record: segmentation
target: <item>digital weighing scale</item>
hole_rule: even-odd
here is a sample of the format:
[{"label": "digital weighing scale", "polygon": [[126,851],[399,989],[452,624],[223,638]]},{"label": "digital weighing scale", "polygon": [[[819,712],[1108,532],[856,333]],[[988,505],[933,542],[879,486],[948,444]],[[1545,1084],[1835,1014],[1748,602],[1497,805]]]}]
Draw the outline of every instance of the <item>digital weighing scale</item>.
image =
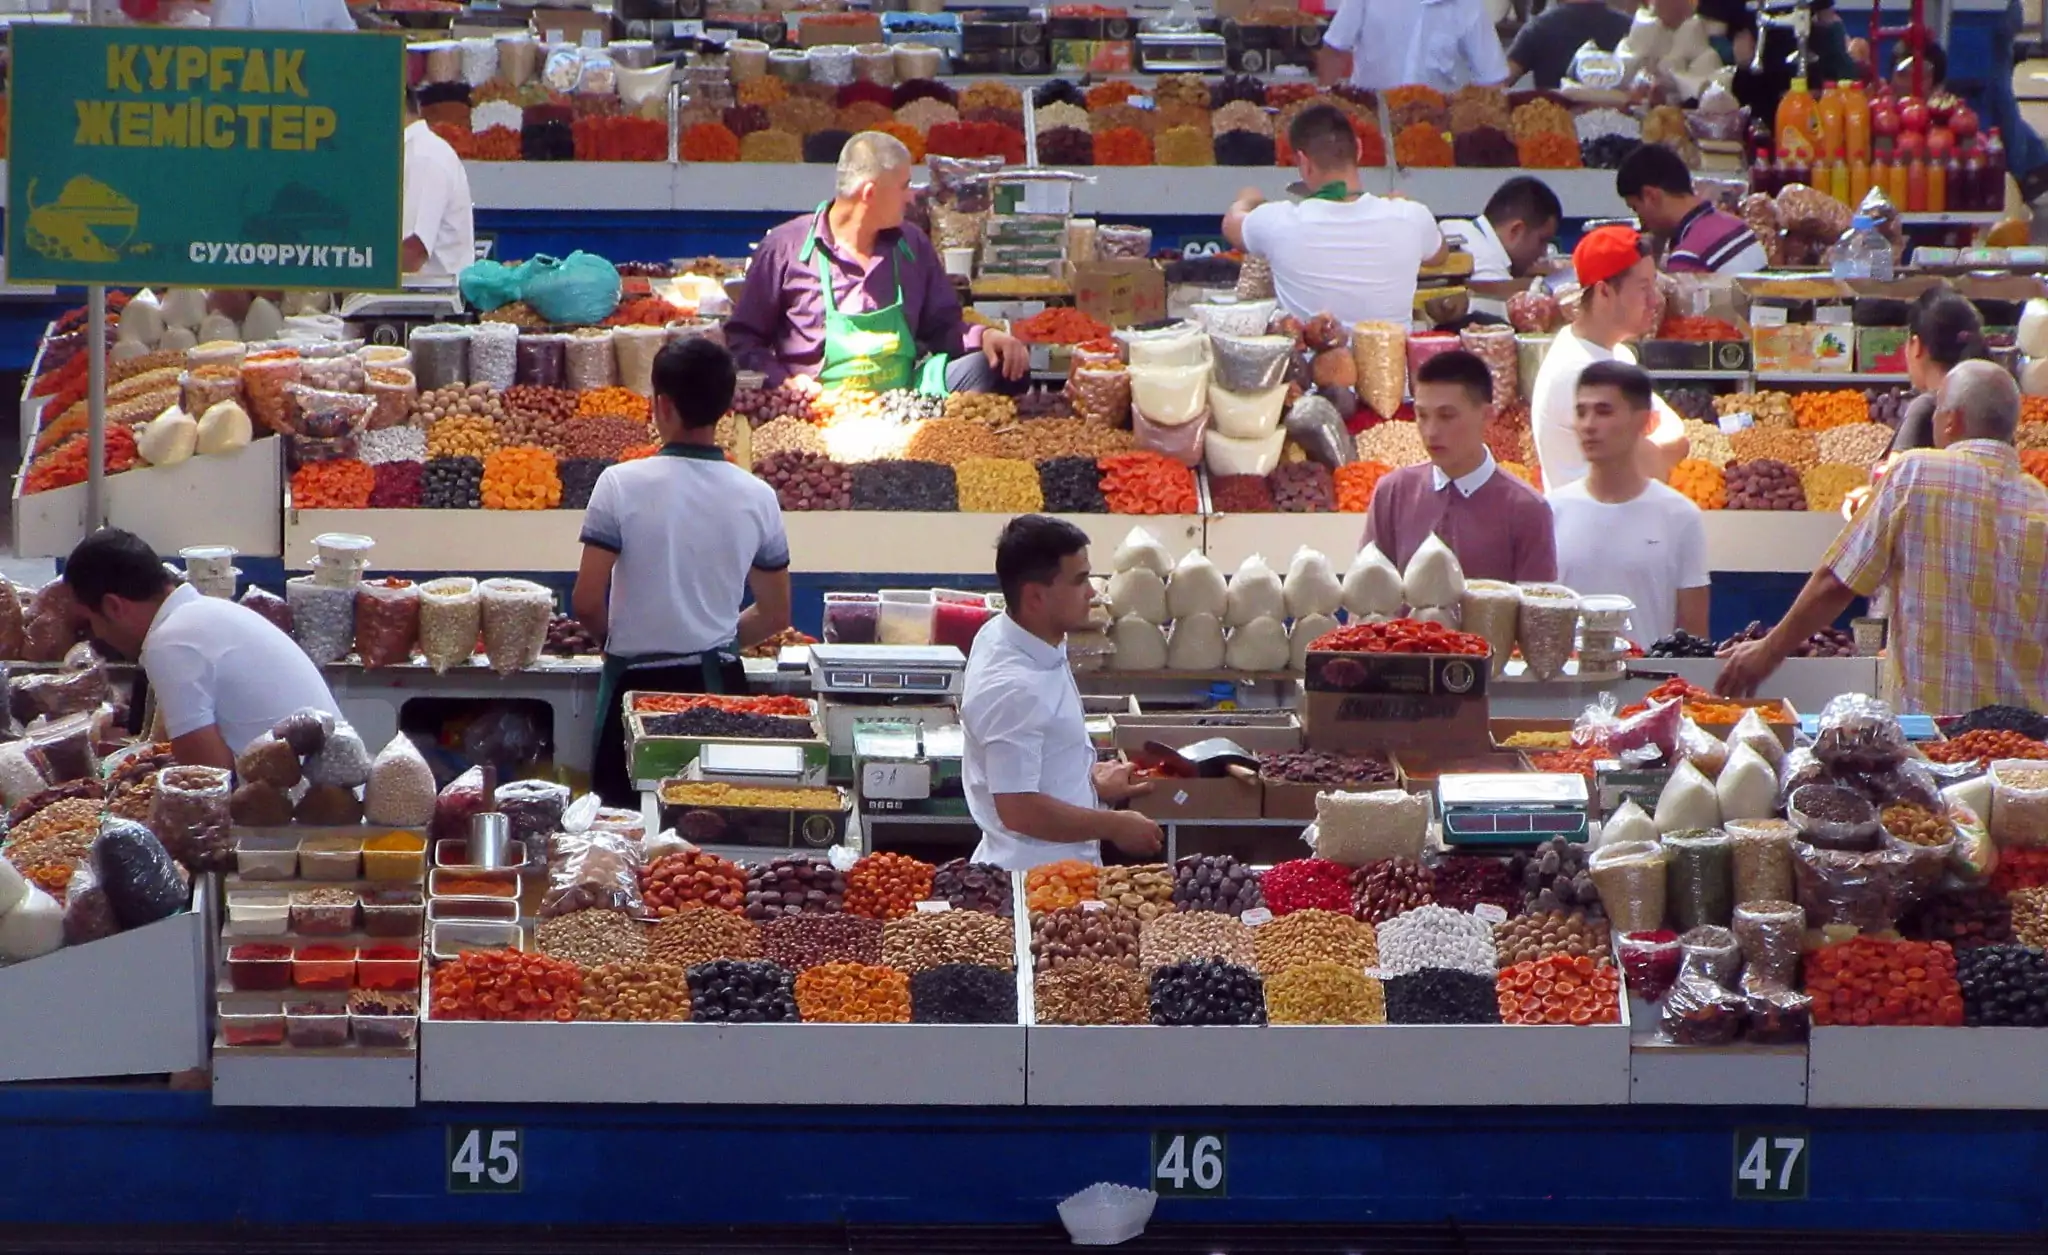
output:
[{"label": "digital weighing scale", "polygon": [[1534,846],[1557,836],[1583,843],[1589,834],[1588,791],[1584,777],[1575,773],[1475,773],[1442,775],[1436,783],[1444,844],[1451,846]]},{"label": "digital weighing scale", "polygon": [[814,692],[822,697],[908,695],[930,698],[957,698],[962,691],[966,658],[957,647],[949,646],[853,645],[819,644],[810,647],[810,676]]}]

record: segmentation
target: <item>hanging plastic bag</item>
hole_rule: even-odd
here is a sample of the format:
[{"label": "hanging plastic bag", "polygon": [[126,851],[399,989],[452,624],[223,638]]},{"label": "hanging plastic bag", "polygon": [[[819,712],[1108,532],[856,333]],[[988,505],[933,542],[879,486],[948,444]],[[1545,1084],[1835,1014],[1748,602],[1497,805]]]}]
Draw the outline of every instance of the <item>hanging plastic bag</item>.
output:
[{"label": "hanging plastic bag", "polygon": [[603,258],[578,250],[559,260],[544,255],[532,258],[522,298],[550,323],[592,325],[603,322],[617,307],[622,285],[617,269]]}]

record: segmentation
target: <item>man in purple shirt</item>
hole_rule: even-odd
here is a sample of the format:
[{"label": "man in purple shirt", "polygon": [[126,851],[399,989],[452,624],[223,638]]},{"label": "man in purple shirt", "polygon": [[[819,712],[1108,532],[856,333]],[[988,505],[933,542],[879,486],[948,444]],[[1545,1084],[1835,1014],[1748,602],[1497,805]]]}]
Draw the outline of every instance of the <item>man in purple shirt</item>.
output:
[{"label": "man in purple shirt", "polygon": [[1557,570],[1551,509],[1538,492],[1498,466],[1483,437],[1493,390],[1491,373],[1480,357],[1462,350],[1451,350],[1426,359],[1414,374],[1414,405],[1419,432],[1431,463],[1401,468],[1380,479],[1372,498],[1363,543],[1374,543],[1397,568],[1403,568],[1431,532],[1451,548],[1467,578],[1514,582],[1552,582]]},{"label": "man in purple shirt", "polygon": [[1677,152],[1659,142],[1639,145],[1621,164],[1616,175],[1617,193],[1639,218],[1644,230],[1663,238],[1669,246],[1662,266],[1669,273],[1743,274],[1763,270],[1769,265],[1766,251],[1743,219],[1715,206],[1696,192],[1690,170]]},{"label": "man in purple shirt", "polygon": [[882,132],[865,132],[848,139],[838,161],[835,198],[815,211],[774,228],[765,236],[748,268],[744,290],[724,331],[740,368],[761,371],[771,385],[800,374],[829,385],[917,389],[926,392],[1021,392],[1028,384],[1029,349],[1007,333],[965,323],[957,296],[929,237],[903,220],[910,191],[911,156],[902,142]]}]

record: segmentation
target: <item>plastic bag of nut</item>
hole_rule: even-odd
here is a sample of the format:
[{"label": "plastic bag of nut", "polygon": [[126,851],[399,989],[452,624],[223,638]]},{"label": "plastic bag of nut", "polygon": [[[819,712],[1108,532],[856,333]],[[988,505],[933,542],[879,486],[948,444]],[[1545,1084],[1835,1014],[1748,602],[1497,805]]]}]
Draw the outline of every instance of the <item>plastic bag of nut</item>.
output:
[{"label": "plastic bag of nut", "polygon": [[416,378],[410,369],[380,366],[369,369],[365,388],[373,404],[367,420],[367,429],[376,430],[405,425],[410,419],[413,403],[417,396]]},{"label": "plastic bag of nut", "polygon": [[1477,356],[1487,365],[1492,383],[1492,397],[1488,415],[1496,415],[1513,403],[1519,392],[1518,350],[1513,328],[1495,324],[1468,326],[1460,332],[1460,347]]},{"label": "plastic bag of nut", "polygon": [[1580,602],[1577,592],[1559,585],[1523,584],[1517,616],[1517,641],[1532,676],[1547,682],[1560,675],[1573,650],[1580,613]]},{"label": "plastic bag of nut", "polygon": [[217,871],[230,869],[234,862],[229,809],[232,775],[227,769],[203,766],[180,766],[162,769],[156,777],[149,826],[172,856],[192,871]]},{"label": "plastic bag of nut", "polygon": [[1660,1033],[1665,1039],[1681,1045],[1726,1045],[1740,1033],[1747,1015],[1747,1000],[1726,984],[1733,978],[1740,960],[1740,950],[1730,929],[1704,926],[1683,934],[1680,939],[1682,955],[1678,977],[1664,997],[1659,1016]]},{"label": "plastic bag of nut", "polygon": [[1902,912],[1898,896],[1898,881],[1904,858],[1895,850],[1856,851],[1828,849],[1803,840],[1793,842],[1795,895],[1806,916],[1809,928],[1843,924],[1862,931],[1879,932],[1891,929]]},{"label": "plastic bag of nut", "polygon": [[1869,850],[1877,844],[1882,831],[1878,811],[1868,800],[1851,790],[1837,785],[1811,784],[1793,790],[1787,801],[1787,816],[1807,842],[1822,848],[1841,850]]},{"label": "plastic bag of nut", "polygon": [[1128,369],[1119,366],[1079,367],[1070,374],[1064,388],[1076,416],[1105,427],[1123,427],[1129,422],[1131,414],[1131,379]]},{"label": "plastic bag of nut", "polygon": [[1999,760],[1990,764],[1988,774],[1992,782],[1992,800],[1988,832],[1999,847],[2038,848],[2048,845],[2048,765],[2029,760]]},{"label": "plastic bag of nut", "polygon": [[558,833],[549,840],[549,885],[539,910],[543,917],[552,917],[590,908],[616,909],[637,916],[645,912],[639,882],[643,861],[640,843],[613,833],[587,832],[580,834]]},{"label": "plastic bag of nut", "polygon": [[332,587],[316,584],[310,576],[287,580],[286,597],[292,618],[294,639],[317,666],[339,661],[349,652],[354,640],[355,589],[347,587]]},{"label": "plastic bag of nut", "polygon": [[422,654],[437,673],[469,660],[476,650],[481,627],[482,603],[477,580],[469,577],[442,577],[428,582],[418,588],[418,640]]},{"label": "plastic bag of nut", "polygon": [[529,667],[540,658],[546,642],[547,628],[554,611],[554,595],[544,586],[521,579],[493,578],[480,583],[481,631],[485,653],[493,669],[503,676]]},{"label": "plastic bag of nut", "polygon": [[421,599],[419,587],[411,581],[392,577],[359,582],[355,605],[355,647],[365,668],[399,665],[409,661],[419,634]]}]

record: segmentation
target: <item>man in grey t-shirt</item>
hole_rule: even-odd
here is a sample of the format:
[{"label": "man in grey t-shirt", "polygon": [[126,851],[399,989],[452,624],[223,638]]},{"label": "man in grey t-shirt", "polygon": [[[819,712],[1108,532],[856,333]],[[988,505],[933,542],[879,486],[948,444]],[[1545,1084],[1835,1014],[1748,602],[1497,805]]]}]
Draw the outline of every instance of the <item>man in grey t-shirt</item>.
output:
[{"label": "man in grey t-shirt", "polygon": [[1553,90],[1570,71],[1573,59],[1581,47],[1590,41],[1604,51],[1613,52],[1631,28],[1631,17],[1608,6],[1604,0],[1562,0],[1535,18],[1519,32],[1508,52],[1509,86],[1517,82],[1525,71],[1532,74],[1536,88]]}]

